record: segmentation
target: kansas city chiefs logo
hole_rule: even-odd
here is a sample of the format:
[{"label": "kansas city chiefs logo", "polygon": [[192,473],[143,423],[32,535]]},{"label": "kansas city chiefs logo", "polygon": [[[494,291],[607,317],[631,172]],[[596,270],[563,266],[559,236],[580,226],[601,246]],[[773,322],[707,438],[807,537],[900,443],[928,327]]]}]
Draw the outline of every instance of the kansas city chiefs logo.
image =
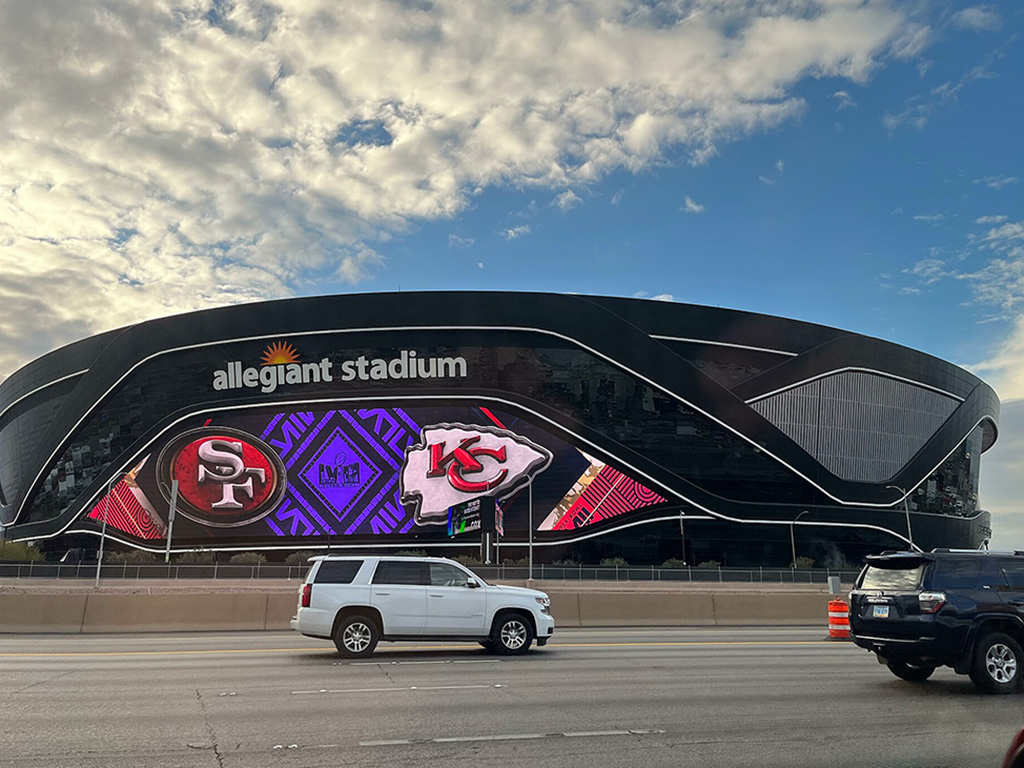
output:
[{"label": "kansas city chiefs logo", "polygon": [[418,524],[446,524],[449,507],[483,496],[506,497],[529,482],[532,477],[546,469],[552,461],[552,453],[523,437],[509,431],[492,427],[457,424],[439,424],[423,427],[419,444],[408,447],[401,475],[401,501],[415,506],[415,518]]}]

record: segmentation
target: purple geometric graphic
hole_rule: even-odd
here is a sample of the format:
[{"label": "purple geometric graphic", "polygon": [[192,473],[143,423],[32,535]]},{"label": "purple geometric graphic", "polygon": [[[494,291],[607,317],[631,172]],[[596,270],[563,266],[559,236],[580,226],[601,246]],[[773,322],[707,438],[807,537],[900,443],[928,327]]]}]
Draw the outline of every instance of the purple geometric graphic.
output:
[{"label": "purple geometric graphic", "polygon": [[307,411],[274,414],[260,436],[280,454],[288,471],[289,486],[281,506],[265,519],[267,527],[277,536],[362,535],[383,535],[411,530],[414,525],[413,514],[400,503],[398,477],[407,446],[418,438],[420,427],[402,408],[371,408],[354,410]]}]

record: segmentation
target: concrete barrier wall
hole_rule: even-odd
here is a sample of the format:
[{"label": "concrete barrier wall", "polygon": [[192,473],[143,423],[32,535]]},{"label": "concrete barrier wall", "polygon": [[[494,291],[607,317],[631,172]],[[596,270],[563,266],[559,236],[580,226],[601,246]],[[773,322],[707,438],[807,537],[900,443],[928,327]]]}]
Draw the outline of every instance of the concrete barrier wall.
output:
[{"label": "concrete barrier wall", "polygon": [[[146,594],[89,592],[80,594],[17,593],[0,595],[0,633],[103,633],[136,632],[271,630],[287,629],[296,608],[296,593],[198,593]],[[647,592],[623,592],[551,591],[552,612],[559,627],[781,625],[827,626],[828,595],[815,593]]]}]

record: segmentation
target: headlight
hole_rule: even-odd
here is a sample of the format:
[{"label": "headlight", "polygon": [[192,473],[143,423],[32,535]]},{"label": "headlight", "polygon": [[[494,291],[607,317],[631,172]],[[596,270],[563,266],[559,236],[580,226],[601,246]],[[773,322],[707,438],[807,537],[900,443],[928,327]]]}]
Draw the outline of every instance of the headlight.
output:
[{"label": "headlight", "polygon": [[550,606],[550,601],[549,597],[546,596],[542,597],[536,597],[535,599],[542,607],[546,608]]}]

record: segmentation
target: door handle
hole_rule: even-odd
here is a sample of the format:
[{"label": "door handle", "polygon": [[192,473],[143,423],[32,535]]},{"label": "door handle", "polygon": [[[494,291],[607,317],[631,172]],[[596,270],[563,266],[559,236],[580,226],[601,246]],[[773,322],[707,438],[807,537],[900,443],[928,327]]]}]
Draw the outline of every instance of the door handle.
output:
[{"label": "door handle", "polygon": [[377,591],[373,594],[380,595],[389,595],[392,594],[388,591]]},{"label": "door handle", "polygon": [[430,592],[430,597],[442,598],[444,596],[443,594],[431,593]]},{"label": "door handle", "polygon": [[1024,598],[1014,598],[1007,601],[1009,605],[1016,606],[1024,606]]}]

